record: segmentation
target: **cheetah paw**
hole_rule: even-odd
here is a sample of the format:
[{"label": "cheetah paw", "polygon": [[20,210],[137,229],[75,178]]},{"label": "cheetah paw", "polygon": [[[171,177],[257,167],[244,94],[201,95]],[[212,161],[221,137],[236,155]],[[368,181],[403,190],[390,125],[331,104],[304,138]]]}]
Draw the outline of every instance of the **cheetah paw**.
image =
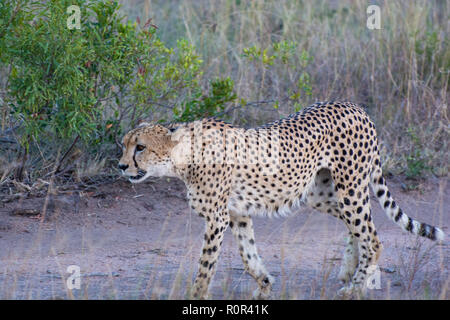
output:
[{"label": "cheetah paw", "polygon": [[364,297],[364,291],[362,287],[358,285],[350,284],[350,285],[342,287],[337,293],[337,297],[338,299],[347,300],[358,299],[356,300],[363,299]]},{"label": "cheetah paw", "polygon": [[267,283],[265,283],[254,291],[253,294],[253,299],[258,300],[266,300],[271,298],[272,296],[272,286],[274,282],[274,278],[269,275],[266,277]]},{"label": "cheetah paw", "polygon": [[272,289],[267,287],[265,288],[257,288],[253,293],[253,299],[256,300],[266,300],[271,299],[272,295],[271,290]]},{"label": "cheetah paw", "polygon": [[344,284],[349,283],[353,276],[354,272],[354,270],[350,270],[346,268],[341,268],[339,273],[338,275],[338,279],[344,283]]}]

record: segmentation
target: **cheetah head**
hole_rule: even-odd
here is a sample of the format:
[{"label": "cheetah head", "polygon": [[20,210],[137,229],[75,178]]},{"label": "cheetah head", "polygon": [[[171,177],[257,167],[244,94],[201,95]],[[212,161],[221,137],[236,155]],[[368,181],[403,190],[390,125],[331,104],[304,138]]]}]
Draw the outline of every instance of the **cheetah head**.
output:
[{"label": "cheetah head", "polygon": [[190,145],[184,138],[186,135],[184,129],[170,129],[158,124],[151,124],[143,123],[138,127],[130,131],[123,137],[122,141],[123,153],[118,166],[124,176],[128,178],[131,183],[139,183],[150,177],[173,176],[178,178],[180,170],[186,166],[187,162],[187,154],[190,150]]}]

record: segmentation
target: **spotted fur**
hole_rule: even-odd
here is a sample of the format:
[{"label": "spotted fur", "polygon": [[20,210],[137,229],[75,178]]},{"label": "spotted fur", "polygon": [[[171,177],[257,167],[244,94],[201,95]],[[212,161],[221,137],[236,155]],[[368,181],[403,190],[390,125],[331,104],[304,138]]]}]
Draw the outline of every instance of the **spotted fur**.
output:
[{"label": "spotted fur", "polygon": [[181,124],[167,128],[160,125],[144,125],[127,133],[123,140],[124,150],[119,166],[132,182],[141,182],[149,176],[174,176],[183,180],[187,186],[190,208],[206,219],[206,227],[198,271],[193,290],[194,298],[206,298],[210,282],[214,274],[225,230],[230,227],[239,247],[239,251],[246,269],[258,283],[257,298],[269,297],[274,280],[264,266],[256,248],[251,216],[260,215],[271,216],[288,214],[296,207],[303,203],[319,211],[333,215],[343,221],[350,231],[339,278],[348,284],[344,291],[360,290],[364,288],[369,266],[376,264],[382,249],[372,218],[369,194],[369,185],[387,214],[392,220],[406,231],[434,240],[441,240],[445,237],[442,230],[408,217],[393,199],[382,176],[382,172],[375,126],[361,107],[350,102],[325,102],[312,105],[288,117],[255,129],[240,129],[217,119],[205,119],[199,122]]}]

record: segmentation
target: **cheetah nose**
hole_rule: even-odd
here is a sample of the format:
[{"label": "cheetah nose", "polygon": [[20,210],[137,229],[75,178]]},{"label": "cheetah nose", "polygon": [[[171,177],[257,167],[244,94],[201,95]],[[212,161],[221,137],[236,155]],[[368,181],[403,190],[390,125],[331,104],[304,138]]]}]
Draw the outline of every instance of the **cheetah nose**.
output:
[{"label": "cheetah nose", "polygon": [[130,166],[125,164],[120,164],[119,162],[118,168],[124,171]]}]

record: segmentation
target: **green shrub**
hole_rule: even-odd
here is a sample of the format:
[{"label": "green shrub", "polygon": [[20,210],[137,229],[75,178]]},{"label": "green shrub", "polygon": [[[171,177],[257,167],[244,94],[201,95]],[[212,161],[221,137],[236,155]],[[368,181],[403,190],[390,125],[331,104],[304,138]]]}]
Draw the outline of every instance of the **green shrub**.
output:
[{"label": "green shrub", "polygon": [[[15,117],[23,121],[22,143],[28,148],[31,136],[38,141],[50,133],[57,139],[72,139],[76,136],[89,143],[101,143],[99,136],[104,135],[104,129],[116,120],[123,111],[132,113],[132,123],[147,110],[152,101],[156,102],[167,101],[179,95],[181,88],[194,88],[198,92],[198,83],[200,59],[193,54],[193,49],[185,41],[181,41],[178,50],[169,49],[156,37],[154,28],[140,30],[136,23],[125,23],[117,11],[119,7],[117,2],[104,1],[92,2],[78,1],[81,11],[81,30],[69,30],[66,24],[68,15],[65,10],[74,1],[51,1],[44,3],[24,2],[14,24],[8,27],[8,31],[1,40],[2,54],[2,61],[11,61],[11,72],[9,76],[9,101]],[[118,107],[126,101],[132,108],[116,109],[112,118],[105,118],[103,113],[105,102],[114,99]],[[10,2],[5,2],[4,8],[9,5],[9,12],[15,6]]]},{"label": "green shrub", "polygon": [[218,79],[211,82],[211,88],[209,94],[205,96],[199,91],[195,94],[194,99],[186,102],[183,106],[184,110],[180,112],[178,109],[174,109],[175,121],[186,122],[201,118],[213,116],[224,113],[227,103],[234,102],[237,100],[237,96],[234,92],[234,82],[229,78],[222,80]]},{"label": "green shrub", "polygon": [[406,167],[405,174],[408,179],[416,179],[424,177],[426,172],[430,171],[429,161],[429,157],[426,156],[424,149],[424,144],[420,140],[416,132],[413,128],[408,128],[407,132],[412,142],[411,147],[409,152],[406,156]]},{"label": "green shrub", "polygon": [[[270,47],[264,49],[254,46],[248,48],[244,48],[242,56],[250,62],[257,64],[257,68],[261,73],[261,86],[260,91],[262,91],[266,78],[274,77],[266,74],[271,72],[273,73],[282,70],[282,77],[286,78],[287,82],[293,82],[292,86],[288,87],[286,96],[280,98],[286,101],[293,101],[294,111],[298,112],[307,100],[303,98],[311,96],[312,92],[312,88],[309,74],[306,69],[312,58],[305,49],[301,50],[298,55],[298,44],[293,41],[281,41],[279,42],[273,42]],[[280,99],[276,99],[273,105],[274,109],[278,109],[280,104]]]}]

